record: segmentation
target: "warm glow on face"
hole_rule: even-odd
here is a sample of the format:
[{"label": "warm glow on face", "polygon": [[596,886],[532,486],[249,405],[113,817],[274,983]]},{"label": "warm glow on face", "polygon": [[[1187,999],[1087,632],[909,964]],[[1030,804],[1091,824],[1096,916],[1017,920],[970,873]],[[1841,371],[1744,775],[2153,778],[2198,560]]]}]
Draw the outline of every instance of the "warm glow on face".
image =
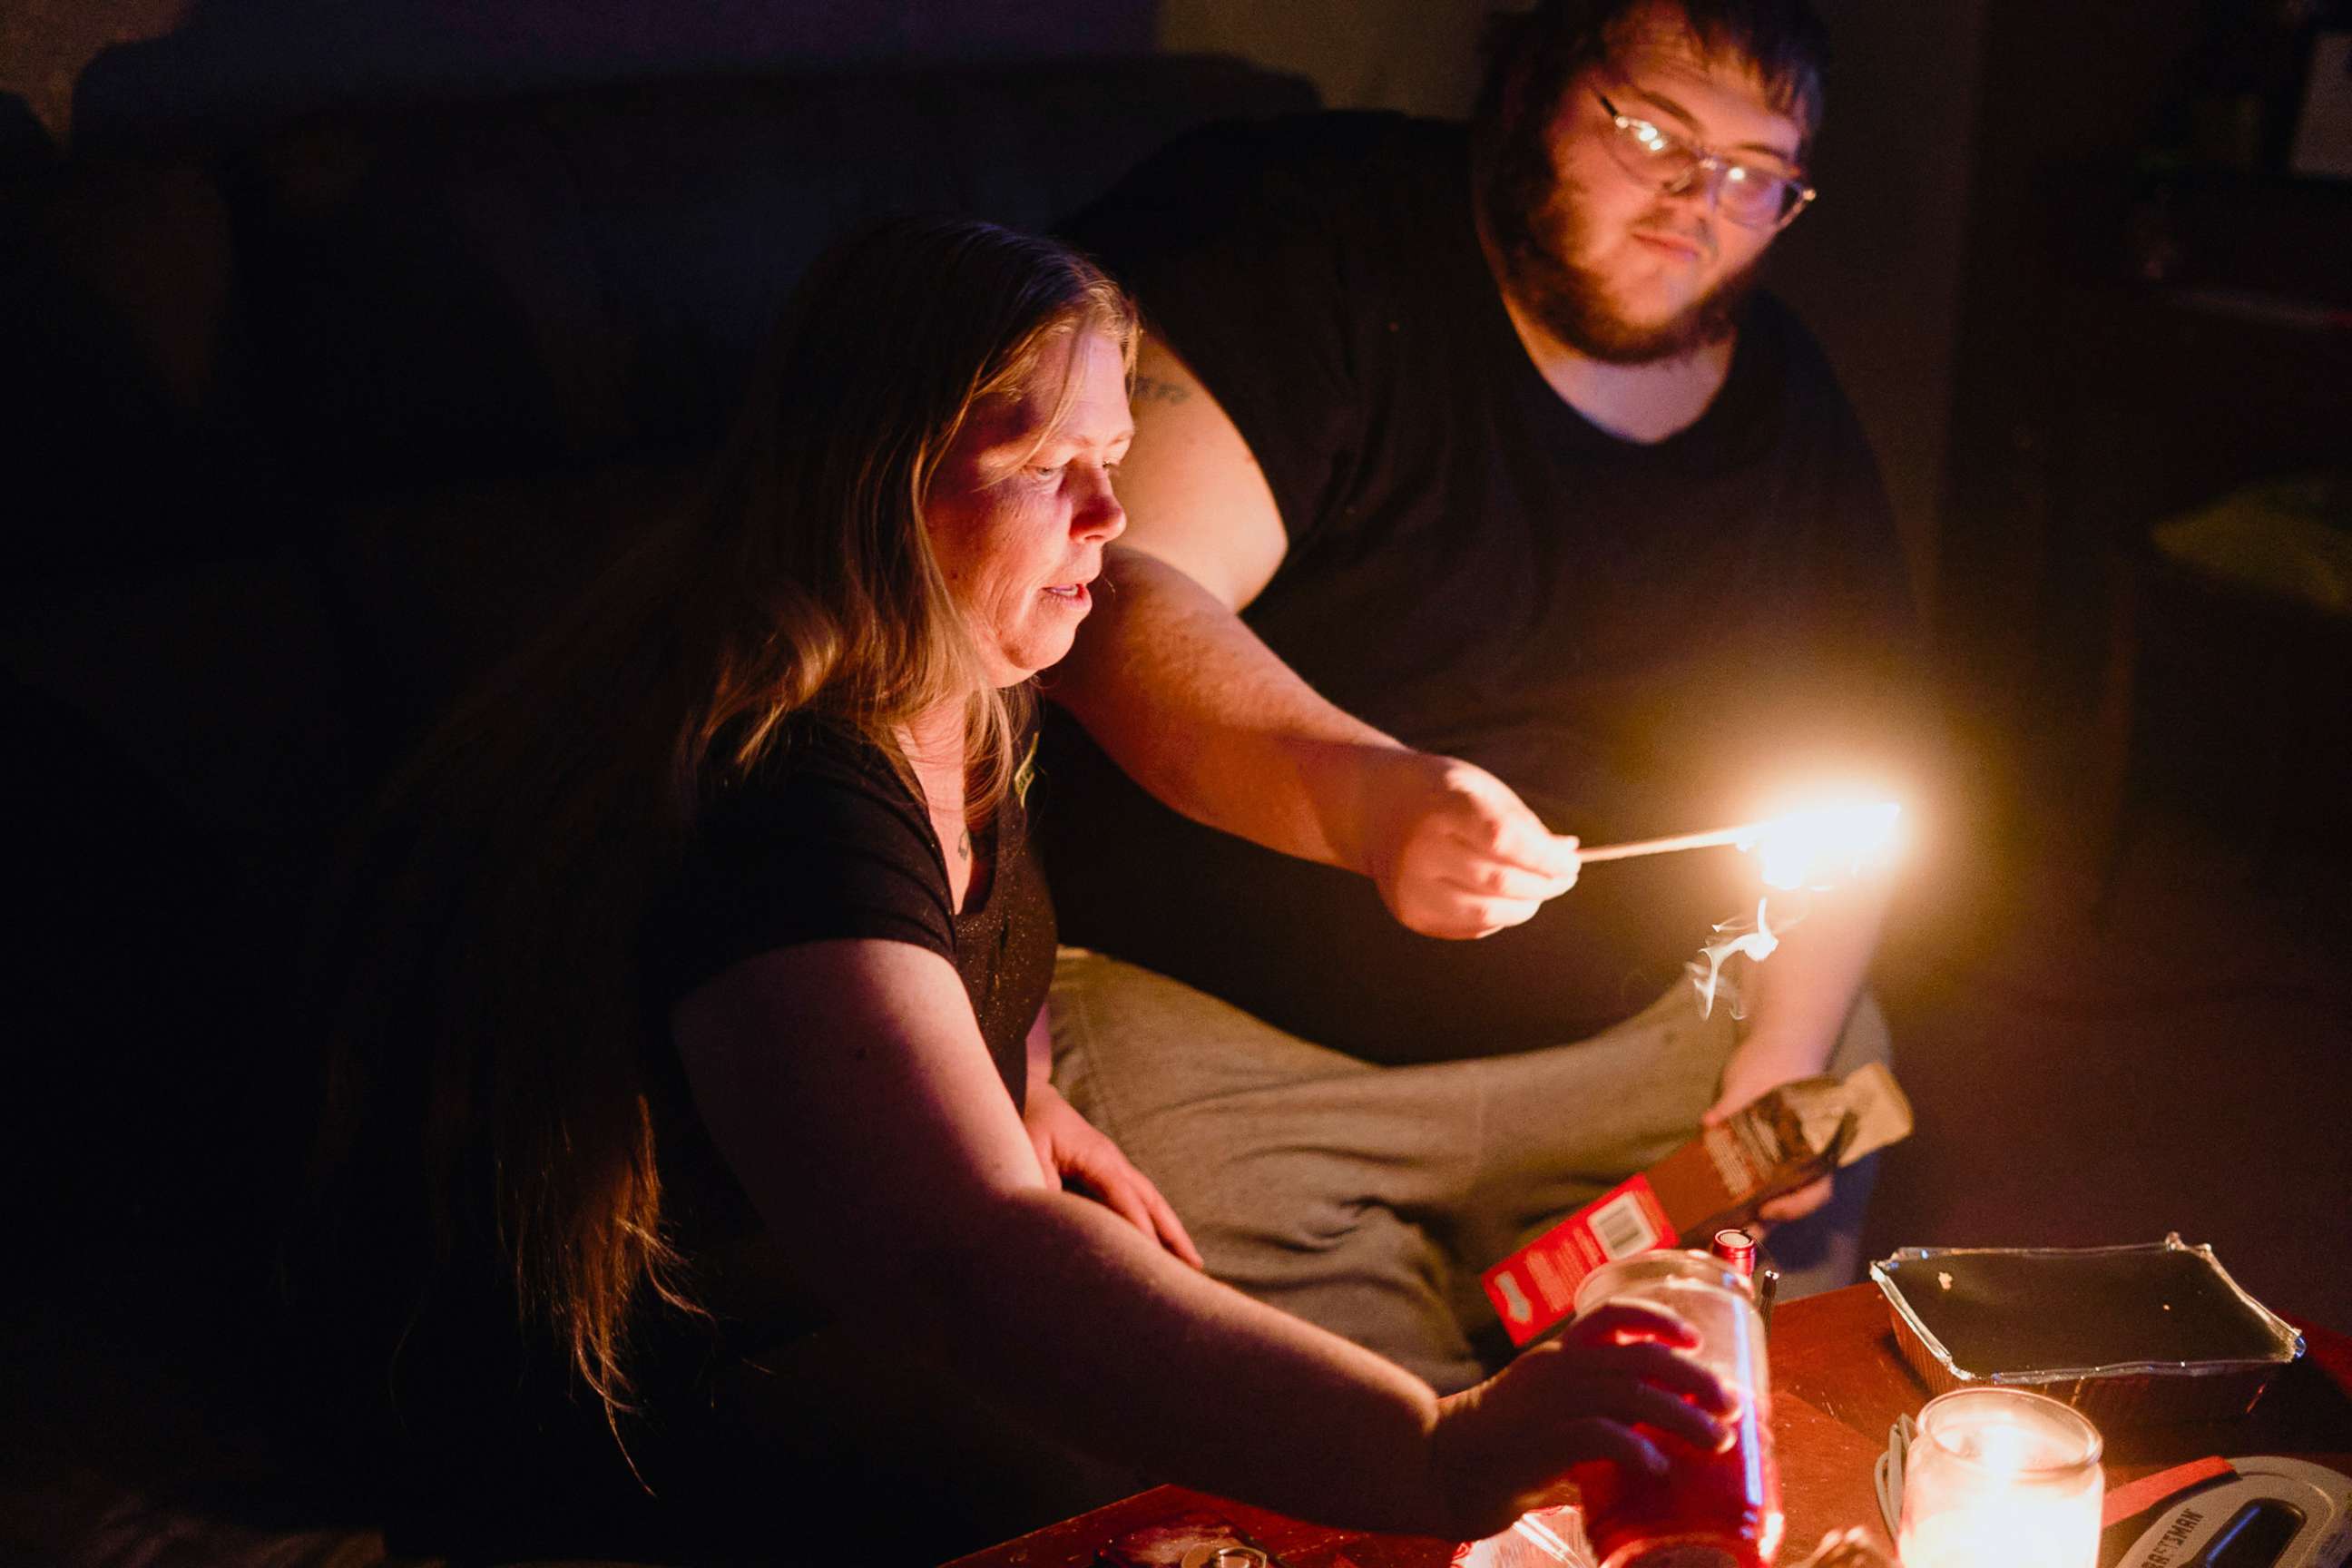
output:
[{"label": "warm glow on face", "polygon": [[1775,889],[1824,888],[1853,878],[1890,858],[1898,846],[1901,805],[1895,802],[1846,800],[1820,804],[1754,824],[1752,835],[1739,839],[1739,848],[1756,852],[1762,881]]}]

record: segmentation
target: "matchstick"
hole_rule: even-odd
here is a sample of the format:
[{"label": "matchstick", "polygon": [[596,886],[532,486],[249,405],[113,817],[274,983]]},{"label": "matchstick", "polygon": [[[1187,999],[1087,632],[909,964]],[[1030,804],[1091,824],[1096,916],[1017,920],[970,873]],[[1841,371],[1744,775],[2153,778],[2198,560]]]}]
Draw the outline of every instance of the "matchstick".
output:
[{"label": "matchstick", "polygon": [[1754,823],[1706,831],[1590,847],[1579,847],[1578,856],[1580,863],[1601,862],[1733,844],[1757,837],[1766,824]]}]

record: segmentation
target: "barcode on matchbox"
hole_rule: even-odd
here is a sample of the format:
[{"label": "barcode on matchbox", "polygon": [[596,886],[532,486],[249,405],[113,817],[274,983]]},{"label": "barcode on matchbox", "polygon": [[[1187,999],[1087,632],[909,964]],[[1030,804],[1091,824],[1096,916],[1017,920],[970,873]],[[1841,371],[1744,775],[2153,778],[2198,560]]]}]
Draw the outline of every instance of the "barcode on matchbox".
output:
[{"label": "barcode on matchbox", "polygon": [[1591,1214],[1589,1221],[1591,1232],[1604,1257],[1612,1261],[1650,1250],[1659,1240],[1635,1192],[1626,1192],[1599,1205]]},{"label": "barcode on matchbox", "polygon": [[1572,1314],[1576,1292],[1587,1276],[1603,1264],[1675,1244],[1677,1233],[1643,1175],[1635,1174],[1484,1272],[1482,1283],[1514,1345],[1524,1345]]}]

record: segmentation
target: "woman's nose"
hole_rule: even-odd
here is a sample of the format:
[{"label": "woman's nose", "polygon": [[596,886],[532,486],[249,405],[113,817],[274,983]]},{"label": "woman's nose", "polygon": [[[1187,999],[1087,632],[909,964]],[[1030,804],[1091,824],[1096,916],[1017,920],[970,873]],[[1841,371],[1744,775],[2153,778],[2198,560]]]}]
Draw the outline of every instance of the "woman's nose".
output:
[{"label": "woman's nose", "polygon": [[1074,510],[1072,524],[1073,536],[1085,541],[1107,542],[1123,531],[1127,522],[1125,511],[1116,494],[1108,468],[1091,464],[1087,468],[1087,486]]}]

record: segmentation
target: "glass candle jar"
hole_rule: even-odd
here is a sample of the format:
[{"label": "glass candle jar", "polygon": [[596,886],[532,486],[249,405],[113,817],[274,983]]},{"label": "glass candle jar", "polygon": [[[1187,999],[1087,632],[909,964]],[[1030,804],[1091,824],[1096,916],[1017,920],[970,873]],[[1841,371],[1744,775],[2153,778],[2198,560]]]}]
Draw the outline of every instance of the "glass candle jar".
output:
[{"label": "glass candle jar", "polygon": [[1732,1447],[1715,1454],[1645,1426],[1639,1428],[1672,1462],[1663,1478],[1634,1476],[1608,1465],[1570,1471],[1581,1489],[1587,1532],[1605,1568],[1762,1568],[1776,1557],[1784,1526],[1779,1477],[1769,1440],[1770,1391],[1763,1326],[1745,1281],[1734,1267],[1702,1252],[1651,1252],[1601,1266],[1585,1279],[1576,1293],[1580,1315],[1606,1301],[1627,1300],[1659,1307],[1689,1323],[1700,1342],[1691,1353],[1733,1391],[1740,1405]]},{"label": "glass candle jar", "polygon": [[1982,1563],[2005,1568],[2096,1568],[2103,1494],[2102,1438],[2088,1420],[2059,1401],[2017,1389],[1982,1386],[1944,1394],[1927,1404],[1905,1456],[1898,1548],[1903,1568],[1974,1568]]}]

